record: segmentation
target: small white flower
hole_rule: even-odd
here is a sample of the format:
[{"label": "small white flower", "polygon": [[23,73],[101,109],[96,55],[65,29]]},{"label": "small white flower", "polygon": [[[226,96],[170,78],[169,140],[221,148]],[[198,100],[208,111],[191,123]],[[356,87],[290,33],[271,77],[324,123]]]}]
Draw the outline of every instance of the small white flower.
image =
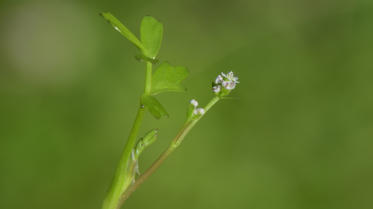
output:
[{"label": "small white flower", "polygon": [[238,81],[238,77],[235,77],[233,72],[231,71],[227,74],[221,73],[223,76],[224,77],[227,79],[229,80],[227,81],[232,81],[236,83],[240,83]]},{"label": "small white flower", "polygon": [[221,86],[219,85],[215,86],[213,86],[213,92],[215,93],[219,93],[221,89]]},{"label": "small white flower", "polygon": [[198,102],[194,99],[193,98],[190,102],[190,104],[191,104],[195,107],[199,106],[198,105]]},{"label": "small white flower", "polygon": [[205,114],[205,112],[204,108],[196,108],[193,112],[194,115],[201,115]]},{"label": "small white flower", "polygon": [[215,84],[219,84],[223,81],[223,77],[220,75],[218,75],[215,81]]},{"label": "small white flower", "polygon": [[225,89],[229,90],[233,90],[235,88],[236,84],[236,82],[232,81],[223,81],[223,83],[222,84]]}]

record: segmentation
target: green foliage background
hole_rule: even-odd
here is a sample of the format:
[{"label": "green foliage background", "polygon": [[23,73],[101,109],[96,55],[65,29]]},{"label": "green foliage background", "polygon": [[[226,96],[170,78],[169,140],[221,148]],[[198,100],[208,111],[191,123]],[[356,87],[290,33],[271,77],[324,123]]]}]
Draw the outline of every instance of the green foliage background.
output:
[{"label": "green foliage background", "polygon": [[152,15],[164,23],[164,38],[159,57],[175,65],[186,65],[191,74],[185,83],[189,91],[185,94],[168,94],[158,96],[170,114],[170,118],[157,121],[148,114],[142,128],[142,134],[155,126],[160,128],[159,140],[143,154],[139,170],[144,170],[166,146],[183,122],[189,99],[196,98],[204,105],[211,97],[210,82],[222,71],[232,70],[238,74],[241,82],[232,94],[232,99],[220,102],[193,130],[180,148],[165,163],[129,200],[124,208],[239,209],[367,209],[373,208],[373,70],[373,2],[368,0],[343,1],[339,0],[269,0],[223,1],[180,0],[72,1],[2,0],[0,6],[0,208],[13,209],[87,209],[100,208],[130,128],[144,83],[145,64],[134,60],[137,50],[97,14],[103,11],[110,11],[138,35],[139,24],[143,15]]}]

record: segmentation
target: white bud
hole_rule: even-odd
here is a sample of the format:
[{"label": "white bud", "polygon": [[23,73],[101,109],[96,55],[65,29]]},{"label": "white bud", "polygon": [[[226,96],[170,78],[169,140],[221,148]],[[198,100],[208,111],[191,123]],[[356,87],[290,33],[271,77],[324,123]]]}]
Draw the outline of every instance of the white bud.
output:
[{"label": "white bud", "polygon": [[198,102],[194,99],[193,98],[190,102],[190,104],[191,104],[195,107],[199,106],[198,105]]},{"label": "white bud", "polygon": [[215,93],[219,93],[221,89],[221,86],[219,85],[215,86],[213,86],[213,92]]},{"label": "white bud", "polygon": [[205,114],[205,112],[204,108],[196,108],[193,112],[194,115],[201,115]]},{"label": "white bud", "polygon": [[198,113],[201,115],[205,114],[205,112],[204,108],[197,108]]},{"label": "white bud", "polygon": [[193,115],[198,115],[198,110],[196,109],[193,110]]},{"label": "white bud", "polygon": [[218,75],[215,81],[215,84],[218,84],[222,82],[223,81],[223,77],[220,75]]}]

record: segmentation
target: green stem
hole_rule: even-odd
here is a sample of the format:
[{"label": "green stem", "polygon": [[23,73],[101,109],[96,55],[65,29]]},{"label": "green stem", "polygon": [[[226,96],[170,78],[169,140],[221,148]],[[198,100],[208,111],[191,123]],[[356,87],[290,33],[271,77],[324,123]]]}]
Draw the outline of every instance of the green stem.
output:
[{"label": "green stem", "polygon": [[[145,112],[145,108],[140,101],[140,106],[138,109],[136,117],[125,146],[120,160],[117,167],[113,181],[111,185],[108,193],[104,201],[102,209],[114,209],[118,207],[121,197],[130,185],[132,182],[133,175],[128,175],[130,170],[129,163],[131,159],[131,153],[134,147],[137,140],[138,134]],[[144,94],[150,94],[151,88],[152,64],[151,62],[147,62],[146,72],[145,87]]]},{"label": "green stem", "polygon": [[152,75],[152,63],[148,61],[146,63],[146,75],[145,86],[145,90],[144,94],[145,94],[149,95],[151,91],[151,87]]},{"label": "green stem", "polygon": [[[135,183],[130,186],[123,194],[119,203],[117,209],[119,209],[123,204],[136,189],[152,174],[155,172],[164,161],[181,143],[185,137],[199,120],[203,117],[201,115],[200,117],[193,120],[185,123],[181,129],[175,137],[171,142],[169,146],[158,158],[138,179],[136,179]],[[220,98],[216,96],[206,105],[205,110],[206,114],[210,108],[218,102]]]},{"label": "green stem", "polygon": [[217,103],[220,99],[220,97],[216,96],[205,106],[204,110],[205,108],[205,112],[209,111],[210,108]]},{"label": "green stem", "polygon": [[145,112],[141,106],[138,110],[134,123],[129,136],[116,170],[114,178],[108,193],[104,201],[103,209],[115,209],[122,194],[130,184],[132,180],[128,174],[129,169],[128,164],[128,160],[130,159],[133,146],[134,146],[136,141],[137,135],[139,129]]}]

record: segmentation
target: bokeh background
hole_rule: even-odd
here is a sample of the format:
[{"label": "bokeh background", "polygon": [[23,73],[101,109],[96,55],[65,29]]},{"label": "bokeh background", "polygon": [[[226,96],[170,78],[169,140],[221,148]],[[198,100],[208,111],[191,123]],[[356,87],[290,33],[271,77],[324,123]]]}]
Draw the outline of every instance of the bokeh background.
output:
[{"label": "bokeh background", "polygon": [[204,105],[212,96],[210,84],[219,72],[232,70],[238,74],[241,82],[230,99],[221,102],[194,128],[181,147],[162,166],[128,201],[124,208],[242,209],[373,209],[373,0],[248,0],[244,1],[198,0],[173,0],[73,1],[1,0],[0,8],[0,208],[13,209],[99,209],[110,182],[134,117],[144,80],[144,64],[135,60],[136,49],[97,14],[102,11],[110,11],[137,34],[141,18],[145,15],[152,15],[165,24],[164,39],[159,59],[188,67],[191,76],[184,82],[189,91],[185,94],[165,94],[158,97],[172,116],[158,121],[147,115],[141,133],[155,127],[160,128],[160,139],[141,157],[140,170],[144,170],[167,145],[183,122],[188,101],[194,97]]}]

